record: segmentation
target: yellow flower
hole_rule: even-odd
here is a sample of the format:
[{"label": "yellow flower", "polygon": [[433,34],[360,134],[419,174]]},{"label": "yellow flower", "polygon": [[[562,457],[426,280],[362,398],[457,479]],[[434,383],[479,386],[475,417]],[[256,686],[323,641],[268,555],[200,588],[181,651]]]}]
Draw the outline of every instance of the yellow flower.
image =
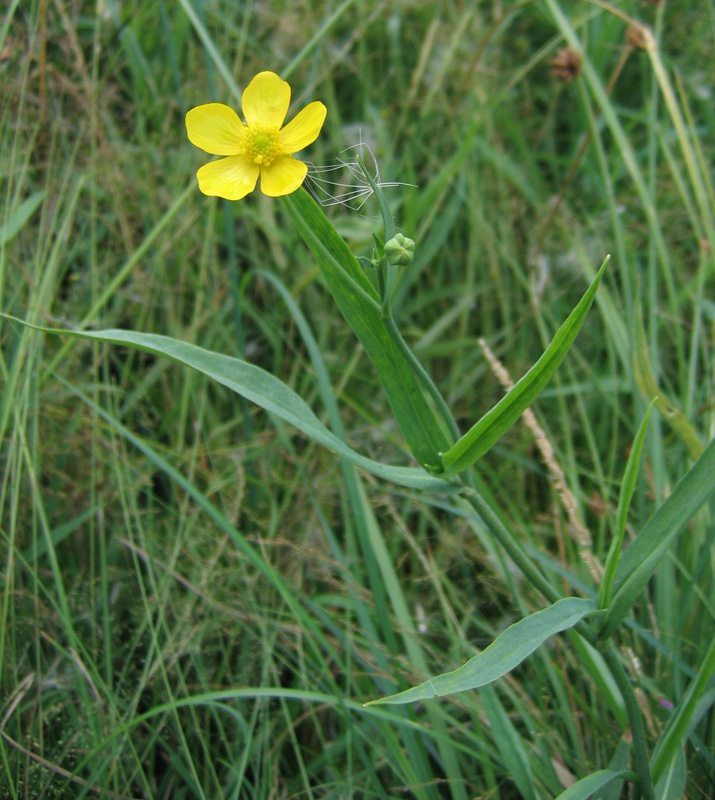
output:
[{"label": "yellow flower", "polygon": [[274,197],[285,195],[295,191],[302,184],[307,172],[306,164],[293,158],[293,154],[312,143],[319,135],[328,109],[320,102],[311,102],[286,125],[282,127],[290,103],[291,91],[289,84],[272,72],[265,71],[256,75],[243,92],[242,108],[247,124],[243,124],[236,112],[224,104],[211,103],[195,107],[186,114],[186,127],[189,140],[207,153],[226,157],[202,166],[197,173],[200,191],[206,195],[238,200],[253,191],[260,175],[262,193]]}]

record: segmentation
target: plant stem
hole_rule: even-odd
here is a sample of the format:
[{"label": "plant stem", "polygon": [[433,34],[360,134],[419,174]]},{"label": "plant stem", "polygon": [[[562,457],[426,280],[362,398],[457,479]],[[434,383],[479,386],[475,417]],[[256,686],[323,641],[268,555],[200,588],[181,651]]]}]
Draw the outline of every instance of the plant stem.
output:
[{"label": "plant stem", "polygon": [[[469,471],[464,474],[465,483],[464,496],[483,520],[494,537],[525,576],[538,591],[552,603],[562,599],[560,593],[549,583],[523,549],[514,535],[504,524],[495,512],[477,491]],[[427,372],[405,342],[391,315],[382,317],[387,330],[409,363],[413,371],[435,403],[451,433],[455,441],[459,438],[460,432],[452,414],[443,397]]]},{"label": "plant stem", "polygon": [[[561,595],[551,585],[522,548],[516,537],[504,524],[498,516],[477,491],[470,471],[465,471],[464,476],[464,496],[483,520],[495,538],[526,577],[538,591],[552,603],[561,599]],[[387,331],[409,364],[412,370],[436,406],[454,441],[459,440],[461,434],[452,414],[444,398],[430,376],[404,340],[392,316],[390,305],[390,296],[393,283],[389,272],[385,275],[379,273],[382,302],[382,318]],[[356,160],[376,196],[382,213],[386,241],[395,236],[395,228],[393,219],[383,192],[370,175],[360,156]]]},{"label": "plant stem", "polygon": [[546,598],[553,603],[562,599],[562,595],[549,583],[523,549],[513,533],[508,529],[482,496],[478,493],[474,487],[465,487],[463,493],[466,499],[479,515],[487,526],[494,537],[533,586]]},{"label": "plant stem", "polygon": [[602,653],[605,661],[611,671],[624,699],[627,714],[632,734],[635,765],[638,774],[640,794],[645,800],[655,800],[655,796],[646,744],[645,730],[642,717],[632,685],[628,676],[616,653],[615,646],[611,643],[608,649]]},{"label": "plant stem", "polygon": [[[386,242],[393,238],[396,234],[395,224],[384,193],[380,187],[371,176],[360,154],[357,155],[357,162],[359,167],[374,193],[378,201],[383,219],[384,233]],[[382,311],[384,316],[391,316],[391,298],[397,277],[397,267],[387,260],[377,267],[381,282]]]},{"label": "plant stem", "polygon": [[393,218],[386,199],[381,187],[377,184],[370,174],[365,164],[361,154],[358,154],[356,158],[357,163],[365,178],[369,184],[378,201],[383,221],[385,236],[386,241],[394,237],[396,232]]},{"label": "plant stem", "polygon": [[385,312],[382,318],[387,331],[409,364],[414,373],[436,405],[454,440],[458,440],[461,434],[452,415],[450,410],[440,392],[425,369],[404,340],[389,310],[386,316]]}]

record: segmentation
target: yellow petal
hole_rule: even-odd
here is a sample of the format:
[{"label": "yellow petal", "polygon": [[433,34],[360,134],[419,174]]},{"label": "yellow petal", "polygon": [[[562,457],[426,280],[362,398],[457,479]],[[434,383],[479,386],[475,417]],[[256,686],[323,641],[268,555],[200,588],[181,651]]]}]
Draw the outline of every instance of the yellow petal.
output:
[{"label": "yellow petal", "polygon": [[249,162],[242,156],[230,156],[209,163],[201,167],[197,173],[200,191],[208,196],[216,196],[231,200],[239,200],[255,189],[260,170],[258,166]]},{"label": "yellow petal", "polygon": [[266,195],[274,197],[290,194],[300,187],[307,173],[307,164],[286,155],[278,157],[269,167],[261,167],[261,191]]},{"label": "yellow petal", "polygon": [[210,103],[195,107],[188,111],[185,119],[188,137],[193,144],[210,154],[219,155],[236,155],[240,150],[240,144],[246,129],[235,111],[226,105],[218,103]]},{"label": "yellow petal", "polygon": [[249,127],[259,124],[278,128],[282,125],[290,103],[291,91],[289,84],[282,80],[275,73],[266,71],[258,74],[254,77],[244,91],[242,97],[242,110]]},{"label": "yellow petal", "polygon": [[280,142],[284,153],[289,154],[297,152],[315,141],[320,132],[328,110],[323,103],[317,101],[309,104],[290,122],[280,131]]}]

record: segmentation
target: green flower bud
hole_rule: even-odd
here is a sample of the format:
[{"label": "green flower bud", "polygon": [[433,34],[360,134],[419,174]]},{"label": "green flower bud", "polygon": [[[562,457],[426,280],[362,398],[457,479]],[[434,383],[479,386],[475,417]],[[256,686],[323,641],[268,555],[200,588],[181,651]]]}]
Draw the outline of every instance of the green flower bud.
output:
[{"label": "green flower bud", "polygon": [[386,242],[384,246],[384,253],[389,263],[395,266],[405,266],[411,263],[414,257],[415,246],[415,242],[401,233],[397,233],[395,237]]}]

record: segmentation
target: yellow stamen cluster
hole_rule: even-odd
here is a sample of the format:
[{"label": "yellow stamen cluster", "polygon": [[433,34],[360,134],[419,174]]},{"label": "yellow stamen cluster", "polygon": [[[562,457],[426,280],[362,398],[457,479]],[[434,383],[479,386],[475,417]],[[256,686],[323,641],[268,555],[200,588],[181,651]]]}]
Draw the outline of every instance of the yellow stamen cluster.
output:
[{"label": "yellow stamen cluster", "polygon": [[250,126],[247,130],[242,143],[242,152],[250,162],[265,167],[269,166],[278,156],[282,155],[282,149],[280,145],[279,129],[275,126],[259,125]]}]

